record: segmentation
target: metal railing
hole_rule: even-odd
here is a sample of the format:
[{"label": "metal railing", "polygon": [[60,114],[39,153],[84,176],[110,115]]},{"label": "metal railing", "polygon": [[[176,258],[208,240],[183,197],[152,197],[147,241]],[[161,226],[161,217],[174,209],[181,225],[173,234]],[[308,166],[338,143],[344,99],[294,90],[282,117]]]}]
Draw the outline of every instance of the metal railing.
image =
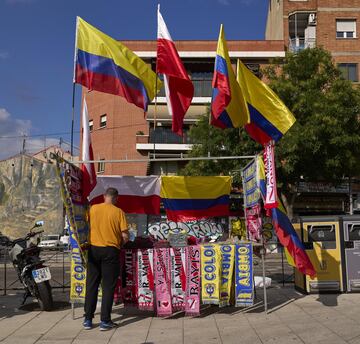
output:
[{"label": "metal railing", "polygon": [[[193,79],[191,80],[194,86],[194,97],[211,97],[212,93],[212,80],[210,79]],[[160,91],[158,95],[160,97],[165,97],[165,91],[164,86]]]},{"label": "metal railing", "polygon": [[192,143],[187,131],[185,129],[184,133],[182,137],[176,134],[171,131],[171,128],[165,128],[159,127],[154,130],[153,128],[150,129],[149,142],[150,143],[155,143],[176,144],[190,144]]}]

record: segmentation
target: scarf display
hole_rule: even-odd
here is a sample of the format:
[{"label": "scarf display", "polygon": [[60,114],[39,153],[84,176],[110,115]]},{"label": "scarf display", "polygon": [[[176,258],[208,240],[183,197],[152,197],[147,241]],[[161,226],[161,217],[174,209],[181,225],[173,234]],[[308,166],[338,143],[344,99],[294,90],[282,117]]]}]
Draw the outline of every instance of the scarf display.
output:
[{"label": "scarf display", "polygon": [[205,304],[219,304],[220,269],[221,260],[220,253],[220,248],[218,244],[206,244],[201,246],[201,267],[202,289],[202,302]]},{"label": "scarf display", "polygon": [[235,307],[245,307],[252,306],[254,301],[254,295],[253,262],[253,248],[252,243],[244,243],[235,245]]},{"label": "scarf display", "polygon": [[226,244],[222,244],[220,247],[221,256],[220,289],[220,299],[219,306],[221,307],[230,306],[230,299],[233,273],[234,269],[235,247],[234,245]]},{"label": "scarf display", "polygon": [[157,316],[168,316],[172,314],[172,309],[171,296],[170,289],[171,291],[170,274],[170,248],[155,248],[154,251],[154,258],[155,280],[156,304]]},{"label": "scarf display", "polygon": [[196,245],[197,246],[188,246],[186,249],[186,289],[185,310],[185,314],[189,316],[196,316],[200,315],[200,246]]},{"label": "scarf display", "polygon": [[145,310],[150,311],[154,310],[154,280],[153,257],[154,249],[138,249],[137,252],[137,296],[138,308],[141,310]]},{"label": "scarf display", "polygon": [[185,309],[186,280],[185,266],[186,258],[186,251],[185,247],[174,247],[170,248],[171,262],[171,287],[172,305],[173,311],[184,311]]},{"label": "scarf display", "polygon": [[123,301],[125,306],[137,306],[137,278],[136,273],[137,249],[125,249],[121,250],[123,255],[123,260],[122,258],[123,263],[125,279],[124,283],[125,287],[123,289]]}]

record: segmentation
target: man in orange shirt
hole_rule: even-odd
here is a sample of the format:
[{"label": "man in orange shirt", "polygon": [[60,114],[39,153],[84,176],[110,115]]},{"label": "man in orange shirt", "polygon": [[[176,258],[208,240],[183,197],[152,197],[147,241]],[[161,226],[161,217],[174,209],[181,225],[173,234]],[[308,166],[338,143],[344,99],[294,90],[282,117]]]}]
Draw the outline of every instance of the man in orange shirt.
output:
[{"label": "man in orange shirt", "polygon": [[84,329],[92,329],[92,320],[96,309],[98,294],[98,289],[101,282],[102,288],[101,319],[100,330],[105,331],[113,328],[117,325],[111,321],[111,314],[115,288],[120,269],[119,259],[120,247],[128,241],[128,231],[126,219],[124,212],[119,208],[115,206],[119,192],[114,188],[108,188],[105,193],[104,198],[104,203],[92,206],[90,210],[90,232],[87,274],[85,304],[84,308],[85,312],[85,319],[83,325]]}]

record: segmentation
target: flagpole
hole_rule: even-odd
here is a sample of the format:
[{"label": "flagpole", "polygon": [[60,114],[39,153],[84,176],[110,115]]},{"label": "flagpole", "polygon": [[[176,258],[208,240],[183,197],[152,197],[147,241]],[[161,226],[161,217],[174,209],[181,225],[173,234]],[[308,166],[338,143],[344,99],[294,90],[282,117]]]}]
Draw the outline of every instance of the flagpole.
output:
[{"label": "flagpole", "polygon": [[[155,84],[155,99],[154,110],[153,129],[153,137],[154,139],[153,152],[154,159],[155,157],[156,152],[155,147],[156,143],[155,142],[156,137],[155,136],[156,125],[157,109],[157,102],[158,84],[157,82],[158,78],[158,72],[157,55],[156,57],[156,62],[155,69],[156,73]],[[157,11],[157,24],[159,25],[158,21],[158,17],[160,9],[160,4],[158,4]],[[158,37],[158,32],[157,35]]]},{"label": "flagpole", "polygon": [[73,158],[74,135],[74,128],[75,108],[75,94],[76,74],[76,69],[77,49],[78,29],[79,22],[79,18],[77,15],[76,20],[75,40],[74,54],[74,58],[73,77],[73,83],[72,102],[72,113],[71,132],[71,146],[70,148],[71,158]]},{"label": "flagpole", "polygon": [[75,88],[75,83],[73,83],[72,101],[72,114],[71,131],[71,151],[70,149],[71,154],[71,158],[73,158],[73,154],[74,136],[74,127],[75,109],[75,92],[76,86]]}]

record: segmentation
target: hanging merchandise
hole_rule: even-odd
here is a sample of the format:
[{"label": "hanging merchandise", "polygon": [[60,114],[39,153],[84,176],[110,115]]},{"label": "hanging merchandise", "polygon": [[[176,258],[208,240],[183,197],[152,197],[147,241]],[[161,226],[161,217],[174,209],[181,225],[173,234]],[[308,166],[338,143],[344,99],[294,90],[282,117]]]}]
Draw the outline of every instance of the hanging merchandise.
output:
[{"label": "hanging merchandise", "polygon": [[246,208],[245,210],[246,216],[246,224],[248,235],[248,239],[251,241],[259,242],[261,239],[262,220],[261,215],[261,207],[259,203],[258,203],[250,208]]},{"label": "hanging merchandise", "polygon": [[154,311],[154,280],[153,257],[153,249],[139,249],[137,252],[137,284],[138,298],[137,300],[138,304],[138,308],[141,310]]},{"label": "hanging merchandise", "polygon": [[121,260],[124,264],[125,274],[125,286],[122,293],[123,295],[123,301],[125,306],[137,306],[137,289],[136,291],[137,281],[136,270],[137,250],[128,248],[128,249],[121,250],[121,254],[123,255]]},{"label": "hanging merchandise", "polygon": [[196,245],[197,246],[188,246],[186,249],[186,296],[185,311],[186,315],[195,316],[200,315],[200,246]]},{"label": "hanging merchandise", "polygon": [[253,305],[254,297],[253,269],[253,259],[252,261],[253,250],[252,243],[242,243],[236,245],[235,252],[235,307],[247,307]]},{"label": "hanging merchandise", "polygon": [[155,274],[156,305],[157,315],[160,316],[168,316],[172,314],[171,294],[170,292],[171,288],[170,281],[170,248],[156,248],[154,252],[155,258],[154,262]]},{"label": "hanging merchandise", "polygon": [[224,244],[220,245],[221,257],[221,263],[220,286],[220,300],[219,307],[230,306],[230,300],[232,281],[234,264],[235,250],[235,245]]},{"label": "hanging merchandise", "polygon": [[172,306],[174,311],[185,311],[185,303],[186,281],[185,266],[186,256],[186,252],[185,247],[174,247],[170,248],[171,262],[171,286]]},{"label": "hanging merchandise", "polygon": [[220,253],[220,248],[218,244],[209,244],[201,246],[201,267],[202,289],[202,302],[205,304],[219,304],[219,297],[220,275],[220,266],[221,262]]},{"label": "hanging merchandise", "polygon": [[277,208],[278,204],[277,199],[277,189],[276,180],[275,167],[274,150],[274,146],[272,142],[268,142],[264,147],[264,160],[266,176],[266,194],[264,206],[267,209]]},{"label": "hanging merchandise", "polygon": [[243,168],[241,172],[243,188],[244,198],[245,207],[250,207],[255,206],[259,202],[261,194],[259,188],[257,184],[257,163],[254,158],[245,168]]}]

